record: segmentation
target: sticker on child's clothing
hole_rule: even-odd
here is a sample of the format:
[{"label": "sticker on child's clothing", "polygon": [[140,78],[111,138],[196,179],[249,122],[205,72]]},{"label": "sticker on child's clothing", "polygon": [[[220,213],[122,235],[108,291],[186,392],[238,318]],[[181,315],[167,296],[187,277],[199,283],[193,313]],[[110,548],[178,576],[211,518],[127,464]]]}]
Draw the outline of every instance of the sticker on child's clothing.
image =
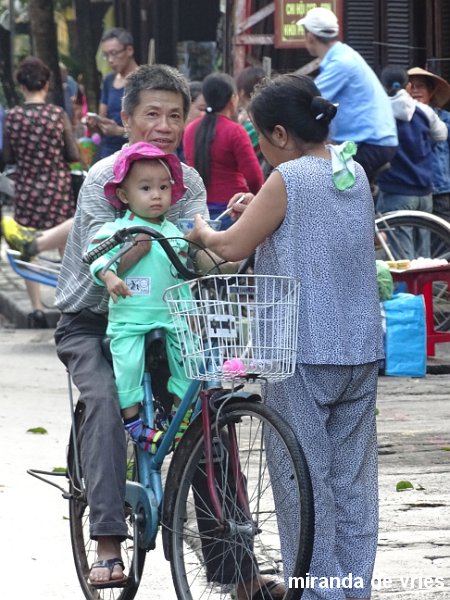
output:
[{"label": "sticker on child's clothing", "polygon": [[150,278],[144,277],[126,277],[125,282],[128,287],[134,296],[143,295],[149,295],[151,286],[150,283]]}]

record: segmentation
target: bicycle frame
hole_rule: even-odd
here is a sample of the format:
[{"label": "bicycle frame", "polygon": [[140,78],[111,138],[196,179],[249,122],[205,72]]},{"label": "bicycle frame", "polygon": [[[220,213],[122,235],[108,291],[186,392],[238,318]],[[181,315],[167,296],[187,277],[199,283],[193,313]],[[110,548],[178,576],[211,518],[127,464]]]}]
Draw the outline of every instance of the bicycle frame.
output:
[{"label": "bicycle frame", "polygon": [[[224,526],[224,516],[215,485],[213,463],[212,441],[210,433],[211,429],[211,412],[209,400],[211,391],[219,389],[218,382],[212,381],[205,384],[198,381],[192,381],[173,418],[155,454],[151,455],[137,444],[136,449],[140,483],[127,480],[126,485],[126,500],[132,508],[135,519],[139,520],[139,516],[142,508],[146,517],[146,522],[138,537],[140,548],[146,550],[153,549],[160,521],[162,503],[164,495],[161,474],[161,470],[164,459],[169,452],[182,421],[190,407],[194,407],[193,418],[201,412],[205,434],[205,457],[208,487],[218,522]],[[249,515],[248,502],[243,475],[240,468],[234,424],[229,426],[231,464],[237,487],[240,506],[244,513]],[[154,416],[150,374],[147,370],[144,374],[144,400],[141,411],[146,423],[153,423]],[[236,395],[231,390],[231,394],[224,395],[230,397]],[[240,397],[251,395],[244,393]]]},{"label": "bicycle frame", "polygon": [[[139,541],[139,547],[146,550],[153,549],[160,521],[161,508],[163,496],[163,489],[161,475],[161,468],[165,457],[169,451],[182,420],[189,408],[197,398],[200,386],[199,382],[193,381],[182,401],[156,453],[153,456],[136,444],[136,449],[140,483],[127,480],[126,485],[126,500],[132,508],[135,519],[138,519],[142,508],[146,517],[144,528],[138,537]],[[154,413],[151,386],[151,375],[146,371],[144,375],[144,400],[142,408],[143,416],[146,423],[153,423]]]}]

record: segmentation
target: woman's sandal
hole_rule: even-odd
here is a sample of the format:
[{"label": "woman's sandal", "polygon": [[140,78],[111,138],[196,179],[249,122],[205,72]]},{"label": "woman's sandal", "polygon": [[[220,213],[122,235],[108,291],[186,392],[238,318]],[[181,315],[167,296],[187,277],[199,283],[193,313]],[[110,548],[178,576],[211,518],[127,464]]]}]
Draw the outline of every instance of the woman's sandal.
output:
[{"label": "woman's sandal", "polygon": [[107,581],[100,581],[96,582],[88,580],[89,585],[97,589],[102,589],[119,587],[125,587],[128,581],[128,577],[124,573],[122,579],[112,579],[111,576],[114,568],[117,564],[123,569],[125,568],[123,561],[119,558],[113,558],[111,559],[100,560],[92,564],[91,569],[91,573],[93,569],[102,568],[109,569],[110,573],[110,579]]},{"label": "woman's sandal", "polygon": [[250,600],[282,600],[286,594],[278,595],[280,594],[274,595],[275,588],[279,587],[281,583],[272,580],[266,581],[261,582],[262,587],[255,592]]}]

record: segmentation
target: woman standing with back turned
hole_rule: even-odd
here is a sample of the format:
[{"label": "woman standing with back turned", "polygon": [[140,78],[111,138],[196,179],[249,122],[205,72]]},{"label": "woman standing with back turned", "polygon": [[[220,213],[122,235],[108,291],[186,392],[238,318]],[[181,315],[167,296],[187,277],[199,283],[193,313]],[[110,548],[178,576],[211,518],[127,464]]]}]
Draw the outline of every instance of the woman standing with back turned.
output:
[{"label": "woman standing with back turned", "polygon": [[[230,198],[235,194],[241,192],[257,193],[263,182],[263,174],[249,137],[243,126],[233,120],[237,115],[238,97],[234,80],[228,74],[214,73],[205,78],[202,89],[206,107],[205,115],[198,118],[186,127],[183,139],[183,146],[186,162],[200,173],[207,190],[207,202],[211,219],[215,219],[225,209]],[[231,220],[224,219],[222,229],[231,226]]]},{"label": "woman standing with back turned", "polygon": [[[24,98],[24,105],[15,107],[9,111],[5,124],[5,160],[17,164],[14,210],[14,219],[22,226],[43,230],[53,227],[73,216],[75,209],[75,199],[72,191],[70,170],[67,162],[79,160],[79,153],[68,116],[63,109],[46,101],[51,73],[48,67],[38,58],[29,56],[19,64],[16,74],[16,78]],[[29,316],[30,327],[47,327],[44,308],[40,298],[39,286],[36,282],[25,280],[33,311]],[[58,248],[62,254],[64,246]]]},{"label": "woman standing with back turned", "polygon": [[[374,209],[368,181],[363,168],[351,158],[356,149],[353,143],[345,142],[339,146],[325,145],[336,107],[322,97],[310,77],[284,74],[260,88],[251,101],[249,111],[258,133],[261,150],[274,169],[259,192],[246,207],[238,205],[235,212],[244,213],[228,231],[214,232],[199,216],[189,239],[202,243],[225,260],[242,260],[257,248],[255,274],[299,277],[301,284],[297,364],[294,376],[281,382],[266,385],[265,402],[283,415],[293,428],[304,451],[310,469],[315,503],[315,533],[310,578],[337,578],[347,587],[313,585],[305,589],[301,600],[343,600],[351,598],[369,599],[377,543],[378,523],[377,454],[375,407],[379,358],[383,358],[383,349],[373,241]],[[285,577],[292,574],[298,528],[298,506],[287,506],[285,489],[290,484],[277,474],[278,455],[275,448],[268,457],[281,537]]]}]

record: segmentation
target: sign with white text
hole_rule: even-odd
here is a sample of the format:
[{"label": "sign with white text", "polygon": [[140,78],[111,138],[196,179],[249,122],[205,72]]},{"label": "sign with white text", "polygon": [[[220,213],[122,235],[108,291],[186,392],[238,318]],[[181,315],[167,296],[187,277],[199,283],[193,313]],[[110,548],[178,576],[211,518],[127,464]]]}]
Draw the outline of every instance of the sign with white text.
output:
[{"label": "sign with white text", "polygon": [[311,2],[284,0],[275,0],[275,6],[274,25],[275,31],[274,44],[276,48],[297,48],[305,46],[305,34],[303,26],[297,25],[297,21],[304,17],[311,8],[322,7],[332,10],[337,16],[341,24],[342,20],[342,0],[319,1]]}]

